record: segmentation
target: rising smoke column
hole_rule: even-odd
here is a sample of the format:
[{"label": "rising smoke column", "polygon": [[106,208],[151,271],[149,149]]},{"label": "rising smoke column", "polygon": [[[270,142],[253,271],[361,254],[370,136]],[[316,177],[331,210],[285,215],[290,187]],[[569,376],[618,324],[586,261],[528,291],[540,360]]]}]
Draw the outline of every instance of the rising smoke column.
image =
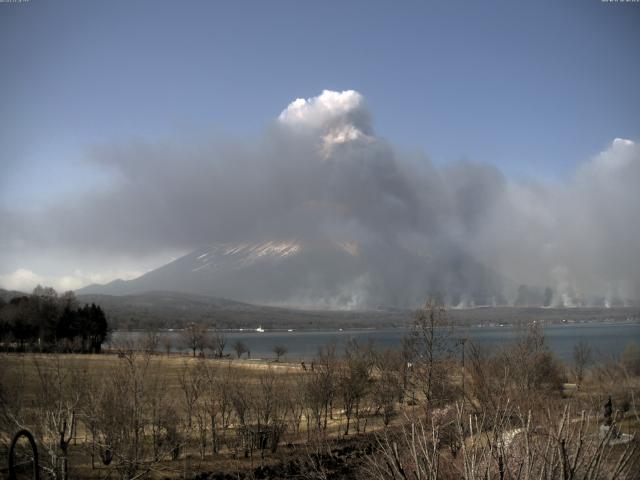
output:
[{"label": "rising smoke column", "polygon": [[[375,131],[373,117],[363,97],[356,91],[325,91],[315,97],[294,100],[268,125],[259,139],[147,143],[136,142],[96,146],[86,160],[106,171],[112,180],[111,188],[84,193],[68,201],[63,200],[38,212],[1,212],[10,228],[0,230],[0,242],[6,246],[4,256],[26,251],[67,252],[68,256],[104,259],[106,265],[113,256],[136,257],[162,251],[188,252],[203,245],[290,240],[307,245],[336,245],[357,260],[357,266],[346,274],[327,247],[318,249],[329,253],[318,257],[328,275],[305,292],[308,301],[334,306],[414,305],[429,292],[443,292],[453,304],[502,302],[505,295],[513,302],[521,283],[541,289],[548,285],[554,289],[553,304],[571,304],[600,296],[603,302],[640,298],[640,146],[629,140],[615,139],[608,148],[583,164],[566,182],[556,184],[508,179],[492,165],[474,162],[457,162],[436,168],[427,157],[410,160]],[[296,285],[304,284],[311,272],[308,266],[281,280]],[[338,285],[326,290],[316,285]],[[13,274],[0,270],[5,279]]]}]

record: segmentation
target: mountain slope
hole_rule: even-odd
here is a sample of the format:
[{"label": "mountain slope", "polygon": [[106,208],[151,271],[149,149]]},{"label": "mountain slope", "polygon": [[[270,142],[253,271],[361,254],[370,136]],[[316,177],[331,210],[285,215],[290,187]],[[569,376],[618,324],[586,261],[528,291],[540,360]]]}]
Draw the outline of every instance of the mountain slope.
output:
[{"label": "mountain slope", "polygon": [[90,294],[77,295],[79,303],[95,303],[101,305],[106,312],[112,328],[180,328],[191,322],[211,326],[215,325],[224,328],[244,328],[253,329],[260,325],[268,329],[281,328],[311,329],[326,328],[404,326],[411,317],[410,312],[405,310],[389,311],[385,310],[367,311],[304,310],[253,305],[218,298],[175,292],[155,291],[132,295],[112,295]]},{"label": "mountain slope", "polygon": [[494,272],[465,255],[450,244],[441,246],[435,245],[427,252],[420,253],[402,245],[395,239],[364,244],[348,241],[273,241],[261,243],[226,244],[203,247],[168,264],[130,281],[117,280],[105,285],[92,285],[79,290],[78,294],[93,294],[128,295],[151,291],[171,291],[233,299],[242,302],[265,305],[309,308],[348,309],[375,309],[382,305],[387,307],[412,308],[422,303],[427,294],[437,292],[446,295],[449,303],[455,305],[480,305],[502,303],[502,279]]},{"label": "mountain slope", "polygon": [[151,272],[131,281],[117,280],[105,285],[91,285],[79,290],[78,294],[100,293],[115,295],[133,294],[156,290],[163,290],[230,298],[240,301],[256,303],[285,303],[295,296],[301,298],[315,290],[319,296],[326,296],[327,290],[334,292],[341,279],[347,279],[358,274],[359,260],[347,247],[305,244],[289,241],[246,244],[225,244],[201,248]]}]

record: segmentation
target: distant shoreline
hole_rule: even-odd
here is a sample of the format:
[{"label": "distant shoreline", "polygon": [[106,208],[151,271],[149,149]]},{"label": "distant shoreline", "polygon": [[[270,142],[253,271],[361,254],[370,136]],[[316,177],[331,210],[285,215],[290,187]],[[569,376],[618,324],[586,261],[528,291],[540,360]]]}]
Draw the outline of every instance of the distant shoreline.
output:
[{"label": "distant shoreline", "polygon": [[[315,328],[311,328],[297,327],[293,329],[281,328],[265,328],[263,332],[259,332],[254,328],[209,328],[208,331],[218,331],[222,333],[241,334],[282,333],[310,333],[314,332],[325,333],[373,332],[411,330],[411,324],[402,326],[398,325],[394,326],[379,326],[361,327],[357,326],[340,328],[321,327]],[[593,325],[627,326],[640,324],[640,318],[631,320],[599,319],[576,321],[562,321],[542,322],[543,327],[553,327],[557,326],[566,327],[586,326]],[[511,323],[454,324],[452,328],[511,328],[523,326],[523,322]],[[134,329],[113,329],[111,333],[145,333],[151,331],[155,331],[159,333],[179,333],[184,329],[180,328],[161,328],[157,329],[141,328]]]}]

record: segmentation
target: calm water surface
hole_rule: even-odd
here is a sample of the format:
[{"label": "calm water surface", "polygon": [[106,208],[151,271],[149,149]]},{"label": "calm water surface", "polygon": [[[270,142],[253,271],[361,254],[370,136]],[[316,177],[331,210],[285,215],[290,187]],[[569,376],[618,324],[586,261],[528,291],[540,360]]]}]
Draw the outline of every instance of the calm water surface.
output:
[{"label": "calm water surface", "polygon": [[[396,348],[400,346],[401,339],[409,333],[407,329],[396,328],[392,329],[360,330],[356,329],[340,331],[334,330],[304,331],[229,332],[225,333],[227,340],[226,352],[232,354],[232,345],[239,339],[250,349],[251,358],[274,358],[272,348],[276,345],[284,345],[288,351],[286,356],[289,360],[309,359],[316,355],[320,347],[335,341],[339,352],[349,339],[354,338],[363,343],[372,341],[377,348]],[[546,341],[553,352],[561,359],[567,362],[571,362],[573,348],[579,341],[585,341],[591,346],[594,360],[618,356],[629,342],[640,343],[640,324],[584,323],[586,324],[563,324],[546,326],[544,330]],[[515,339],[519,331],[512,327],[487,326],[458,328],[453,333],[454,338],[468,337],[476,344],[489,347],[496,347],[507,345]],[[111,343],[115,344],[124,339],[136,341],[146,334],[139,332],[127,332],[119,331],[113,333]],[[173,350],[185,350],[179,331],[165,333],[172,337]]]}]

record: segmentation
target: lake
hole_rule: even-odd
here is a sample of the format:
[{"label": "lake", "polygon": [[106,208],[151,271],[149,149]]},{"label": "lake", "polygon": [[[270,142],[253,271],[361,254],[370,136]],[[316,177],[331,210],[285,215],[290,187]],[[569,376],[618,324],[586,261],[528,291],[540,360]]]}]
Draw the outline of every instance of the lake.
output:
[{"label": "lake", "polygon": [[[284,345],[288,351],[286,358],[290,360],[310,359],[316,355],[319,348],[332,342],[336,342],[339,352],[349,339],[355,338],[364,343],[371,341],[379,349],[400,347],[401,340],[409,332],[405,328],[368,330],[364,329],[303,331],[267,331],[263,332],[249,331],[240,331],[225,332],[227,340],[225,352],[233,354],[232,345],[238,340],[242,340],[251,352],[251,358],[261,358],[270,359],[275,357],[272,350],[275,345]],[[544,326],[545,340],[553,352],[563,361],[571,363],[573,347],[580,341],[585,341],[591,346],[593,360],[617,357],[631,341],[640,344],[640,324],[600,323],[581,323],[579,324],[557,324]],[[507,344],[515,339],[519,332],[516,328],[508,326],[476,326],[474,327],[458,327],[453,334],[454,338],[467,337],[478,345],[490,347],[497,347]],[[117,331],[112,334],[111,344],[115,345],[125,339],[135,342],[144,336],[145,332],[131,332]],[[174,350],[185,350],[179,331],[165,332],[171,337]]]}]

